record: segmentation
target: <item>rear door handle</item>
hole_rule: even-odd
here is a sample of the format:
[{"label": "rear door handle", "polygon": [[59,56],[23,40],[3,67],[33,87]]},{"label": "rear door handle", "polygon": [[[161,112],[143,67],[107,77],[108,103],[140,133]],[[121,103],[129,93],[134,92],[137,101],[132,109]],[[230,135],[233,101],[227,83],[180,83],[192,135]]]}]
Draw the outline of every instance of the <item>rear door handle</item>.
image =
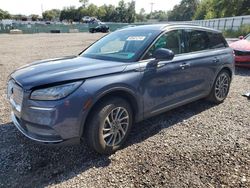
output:
[{"label": "rear door handle", "polygon": [[184,63],[179,66],[183,69],[185,69],[185,67],[190,67],[190,63]]}]

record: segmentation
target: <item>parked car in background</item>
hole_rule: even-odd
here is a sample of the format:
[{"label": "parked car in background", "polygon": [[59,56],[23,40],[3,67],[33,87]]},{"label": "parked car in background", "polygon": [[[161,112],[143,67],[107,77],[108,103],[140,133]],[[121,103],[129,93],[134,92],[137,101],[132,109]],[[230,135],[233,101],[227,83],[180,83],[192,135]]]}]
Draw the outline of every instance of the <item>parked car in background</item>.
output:
[{"label": "parked car in background", "polygon": [[102,38],[85,50],[79,56],[61,58],[39,61],[20,68],[13,72],[9,77],[7,92],[12,109],[11,116],[16,128],[30,139],[43,143],[52,144],[79,142],[81,138],[85,138],[89,146],[99,153],[110,154],[121,148],[127,138],[133,124],[166,111],[203,98],[207,98],[217,104],[222,103],[227,97],[234,72],[234,61],[233,50],[228,45],[220,32],[210,29],[197,26],[168,24],[169,25],[153,25],[133,27],[116,31]]},{"label": "parked car in background", "polygon": [[82,22],[85,23],[93,24],[102,22],[98,19],[94,17],[93,17],[86,16],[82,18]]},{"label": "parked car in background", "polygon": [[89,32],[92,33],[100,32],[104,33],[108,33],[109,31],[109,26],[102,24],[103,25],[99,25],[93,28],[89,28]]},{"label": "parked car in background", "polygon": [[235,55],[235,65],[238,66],[242,67],[246,67],[250,68],[250,34],[249,34],[245,37],[241,37],[243,36],[238,37],[241,39],[239,41],[231,43],[230,46],[234,51]]},{"label": "parked car in background", "polygon": [[91,17],[89,16],[85,16],[82,18],[82,22],[85,23],[89,23],[91,21]]},{"label": "parked car in background", "polygon": [[91,24],[102,24],[102,23],[99,19],[95,18],[92,18],[90,22],[88,23]]}]

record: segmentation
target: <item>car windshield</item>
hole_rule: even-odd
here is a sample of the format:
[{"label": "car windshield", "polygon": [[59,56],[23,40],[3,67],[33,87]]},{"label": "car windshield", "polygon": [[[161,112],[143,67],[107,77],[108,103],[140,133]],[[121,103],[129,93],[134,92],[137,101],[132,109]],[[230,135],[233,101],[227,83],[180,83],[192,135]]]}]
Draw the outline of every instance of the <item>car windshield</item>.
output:
[{"label": "car windshield", "polygon": [[159,31],[155,30],[121,30],[112,33],[104,37],[95,43],[82,53],[81,56],[86,57],[97,59],[108,60],[113,61],[132,62],[137,60],[151,43],[159,33]]},{"label": "car windshield", "polygon": [[250,41],[250,34],[249,34],[244,38],[249,41]]}]

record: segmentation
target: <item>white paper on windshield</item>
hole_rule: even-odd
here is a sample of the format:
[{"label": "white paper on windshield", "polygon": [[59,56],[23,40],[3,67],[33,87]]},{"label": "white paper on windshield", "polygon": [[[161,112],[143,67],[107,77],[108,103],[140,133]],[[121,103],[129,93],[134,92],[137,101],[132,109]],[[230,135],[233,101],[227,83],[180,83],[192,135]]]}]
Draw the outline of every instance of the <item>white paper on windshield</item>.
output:
[{"label": "white paper on windshield", "polygon": [[142,41],[147,37],[143,36],[131,36],[127,38],[127,41]]}]

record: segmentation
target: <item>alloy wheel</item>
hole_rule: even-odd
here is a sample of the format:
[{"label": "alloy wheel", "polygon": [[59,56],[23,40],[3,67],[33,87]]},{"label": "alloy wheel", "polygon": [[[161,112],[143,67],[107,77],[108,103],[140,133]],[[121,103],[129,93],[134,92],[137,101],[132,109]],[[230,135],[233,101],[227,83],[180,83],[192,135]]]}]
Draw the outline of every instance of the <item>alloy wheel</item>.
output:
[{"label": "alloy wheel", "polygon": [[111,146],[112,147],[120,144],[125,136],[128,130],[129,124],[129,114],[127,110],[125,108],[121,107],[116,107],[118,108],[115,108],[109,113],[105,119],[102,131],[102,135],[105,142],[107,146]]},{"label": "alloy wheel", "polygon": [[222,73],[217,79],[215,85],[215,96],[218,100],[223,101],[226,97],[228,93],[229,89],[230,80],[227,74],[226,73]]}]

